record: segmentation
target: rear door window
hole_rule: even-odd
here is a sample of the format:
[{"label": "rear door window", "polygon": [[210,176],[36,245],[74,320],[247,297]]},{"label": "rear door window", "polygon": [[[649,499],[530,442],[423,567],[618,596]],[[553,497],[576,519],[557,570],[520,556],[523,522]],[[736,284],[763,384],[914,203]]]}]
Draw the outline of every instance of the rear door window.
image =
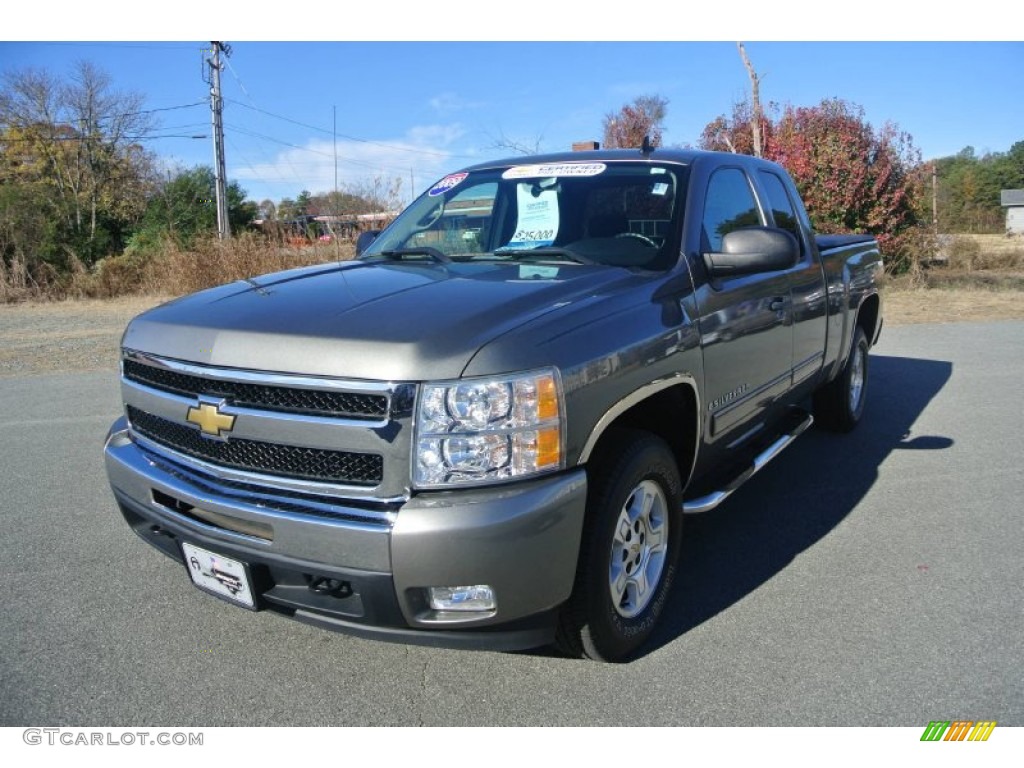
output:
[{"label": "rear door window", "polygon": [[783,182],[777,174],[767,171],[760,171],[760,179],[768,197],[768,201],[776,227],[789,231],[796,239],[800,247],[801,257],[805,251],[795,209]]}]

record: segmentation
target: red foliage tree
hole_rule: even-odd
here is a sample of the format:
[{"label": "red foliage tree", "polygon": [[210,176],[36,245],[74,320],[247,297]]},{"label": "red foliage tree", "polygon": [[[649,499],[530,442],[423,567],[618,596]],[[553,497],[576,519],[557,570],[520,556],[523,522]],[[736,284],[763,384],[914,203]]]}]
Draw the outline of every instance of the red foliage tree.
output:
[{"label": "red foliage tree", "polygon": [[657,147],[661,145],[663,125],[667,111],[668,101],[660,96],[649,95],[636,98],[631,104],[624,105],[617,113],[610,113],[605,116],[603,126],[604,130],[603,145],[606,149],[619,148],[641,148],[645,136],[649,136],[650,146]]},{"label": "red foliage tree", "polygon": [[[813,107],[786,107],[777,119],[763,118],[764,157],[785,167],[795,181],[817,231],[824,233],[851,232],[869,233],[877,237],[892,270],[901,271],[911,264],[914,243],[920,235],[921,213],[925,178],[920,156],[908,134],[889,122],[876,131],[865,119],[862,108],[834,98]],[[738,104],[730,117],[721,116],[704,127],[700,143],[703,148],[753,154],[749,105]]]}]

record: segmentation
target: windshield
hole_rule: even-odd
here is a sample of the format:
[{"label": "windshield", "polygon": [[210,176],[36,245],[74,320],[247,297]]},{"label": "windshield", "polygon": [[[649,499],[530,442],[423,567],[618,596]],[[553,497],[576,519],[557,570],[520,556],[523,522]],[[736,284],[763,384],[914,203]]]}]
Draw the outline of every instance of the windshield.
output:
[{"label": "windshield", "polygon": [[396,259],[450,261],[489,260],[597,264],[646,269],[667,269],[677,262],[685,166],[622,162],[567,162],[523,165],[452,174],[439,181],[409,207],[363,252],[362,259]]}]

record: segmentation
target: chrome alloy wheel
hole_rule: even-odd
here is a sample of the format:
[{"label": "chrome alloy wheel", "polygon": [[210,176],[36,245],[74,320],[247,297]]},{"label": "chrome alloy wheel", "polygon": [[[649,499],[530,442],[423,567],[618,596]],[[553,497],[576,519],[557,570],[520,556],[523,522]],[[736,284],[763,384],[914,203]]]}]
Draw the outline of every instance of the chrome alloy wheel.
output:
[{"label": "chrome alloy wheel", "polygon": [[633,618],[642,612],[657,591],[664,566],[668,542],[669,510],[664,492],[659,484],[651,480],[643,480],[630,493],[619,515],[612,542],[609,572],[609,586],[612,603],[619,615],[625,618]]},{"label": "chrome alloy wheel", "polygon": [[857,344],[854,348],[851,364],[849,383],[849,409],[853,414],[858,411],[864,388],[865,368],[865,353],[861,345]]}]

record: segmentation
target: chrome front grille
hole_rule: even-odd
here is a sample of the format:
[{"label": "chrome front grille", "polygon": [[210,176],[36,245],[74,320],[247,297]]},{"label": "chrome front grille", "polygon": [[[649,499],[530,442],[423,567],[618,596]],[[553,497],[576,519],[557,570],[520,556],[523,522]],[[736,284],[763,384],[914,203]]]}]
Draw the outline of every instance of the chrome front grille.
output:
[{"label": "chrome front grille", "polygon": [[377,455],[285,445],[243,439],[211,440],[203,437],[200,431],[142,411],[129,405],[127,409],[127,416],[132,427],[145,437],[165,447],[217,465],[246,471],[287,477],[364,486],[376,486],[383,480],[383,458]]},{"label": "chrome front grille", "polygon": [[[126,350],[122,362],[122,393],[132,433],[139,445],[228,485],[233,482],[367,503],[391,503],[409,497],[409,458],[414,385],[261,372],[201,365]],[[198,408],[214,412],[228,424],[222,432],[215,432],[195,416]]]},{"label": "chrome front grille", "polygon": [[379,420],[385,418],[388,412],[388,399],[386,395],[312,389],[272,384],[208,378],[177,370],[146,364],[127,358],[122,366],[125,378],[160,390],[191,397],[206,396],[223,398],[230,405],[263,410],[346,418]]}]

